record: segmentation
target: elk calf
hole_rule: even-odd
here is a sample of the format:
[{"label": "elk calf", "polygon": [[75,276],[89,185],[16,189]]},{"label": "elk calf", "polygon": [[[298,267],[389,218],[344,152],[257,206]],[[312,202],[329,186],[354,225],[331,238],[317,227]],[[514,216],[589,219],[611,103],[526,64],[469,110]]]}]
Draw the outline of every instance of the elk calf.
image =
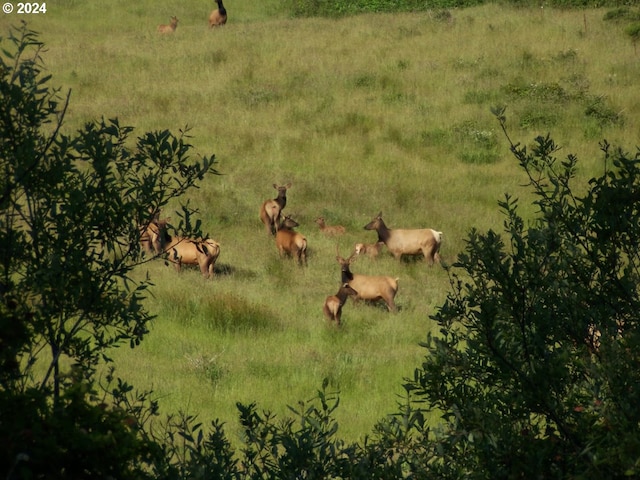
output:
[{"label": "elk calf", "polygon": [[354,252],[356,256],[363,255],[367,255],[371,258],[376,258],[380,253],[385,243],[380,241],[372,244],[356,243],[354,248]]},{"label": "elk calf", "polygon": [[383,220],[380,212],[373,220],[363,228],[367,230],[375,230],[378,234],[378,241],[384,242],[388,249],[398,261],[402,255],[416,255],[423,254],[427,262],[431,265],[436,261],[440,262],[439,251],[442,241],[442,233],[432,229],[388,229]]},{"label": "elk calf", "polygon": [[173,16],[172,15],[169,25],[163,24],[158,26],[158,32],[162,34],[169,34],[175,32],[175,31],[177,27],[178,21],[177,17]]},{"label": "elk calf", "polygon": [[322,217],[318,217],[314,222],[319,225],[320,231],[326,235],[332,236],[337,235],[341,235],[345,233],[345,227],[339,225],[331,226],[326,225],[325,219]]},{"label": "elk calf", "polygon": [[336,258],[341,267],[341,281],[350,285],[353,289],[357,291],[354,300],[362,299],[374,302],[381,300],[385,302],[389,310],[394,312],[397,310],[394,299],[398,289],[398,278],[394,278],[387,276],[373,276],[358,274],[353,274],[350,270],[350,265],[355,259],[355,254],[353,254],[346,260],[338,254]]},{"label": "elk calf", "polygon": [[306,258],[307,240],[303,235],[292,230],[299,225],[296,221],[287,216],[280,224],[276,234],[276,246],[281,257],[288,255],[295,259],[299,265],[307,264]]},{"label": "elk calf", "polygon": [[324,314],[327,320],[336,322],[337,326],[341,326],[341,319],[342,309],[349,295],[355,296],[359,293],[351,287],[348,283],[344,283],[335,295],[328,296],[325,301],[323,308]]},{"label": "elk calf", "polygon": [[287,190],[291,187],[291,183],[281,186],[274,183],[273,186],[278,192],[277,198],[266,200],[261,206],[259,215],[262,222],[264,224],[268,234],[273,235],[278,231],[278,228],[281,221],[281,211],[285,208],[287,200],[286,194]]}]

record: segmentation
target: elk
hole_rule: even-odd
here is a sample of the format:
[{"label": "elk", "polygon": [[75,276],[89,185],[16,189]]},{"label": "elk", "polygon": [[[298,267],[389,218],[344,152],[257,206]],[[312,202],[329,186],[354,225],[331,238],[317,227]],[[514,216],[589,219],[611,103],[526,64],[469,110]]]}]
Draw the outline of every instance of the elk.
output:
[{"label": "elk", "polygon": [[163,24],[158,26],[158,32],[162,34],[169,34],[175,32],[178,22],[178,18],[174,16],[172,16],[169,25]]},{"label": "elk", "polygon": [[287,190],[291,187],[291,183],[281,186],[274,183],[273,186],[278,192],[277,198],[267,200],[261,205],[260,212],[260,218],[266,229],[268,234],[273,235],[278,231],[278,228],[281,221],[281,211],[285,208],[287,199],[286,194]]},{"label": "elk", "polygon": [[435,261],[440,261],[439,251],[442,241],[443,233],[432,229],[390,229],[384,224],[381,211],[373,220],[363,228],[367,230],[375,230],[378,235],[378,241],[383,242],[396,259],[400,260],[403,255],[418,255],[422,253],[429,265],[433,265]]},{"label": "elk", "polygon": [[359,293],[351,287],[348,283],[343,283],[337,293],[326,298],[323,308],[323,312],[328,321],[335,321],[337,326],[341,326],[341,319],[342,309],[349,295],[355,296]]},{"label": "elk", "polygon": [[139,229],[140,235],[139,240],[142,247],[146,254],[150,255],[154,255],[161,252],[156,250],[153,240],[158,233],[158,222],[167,222],[169,219],[160,220],[160,209],[155,214],[150,207],[149,212],[150,218],[144,223],[140,225]]},{"label": "elk", "polygon": [[178,273],[183,265],[198,265],[204,278],[213,278],[214,274],[215,263],[220,253],[220,245],[211,239],[196,240],[178,236],[170,236],[166,229],[166,220],[160,220],[155,223],[157,227],[157,233],[152,233],[152,241],[154,248],[158,253],[167,253],[167,260],[174,264]]},{"label": "elk", "polygon": [[226,25],[227,20],[227,13],[226,9],[223,4],[222,0],[216,0],[218,8],[212,11],[209,17],[209,28]]},{"label": "elk", "polygon": [[307,239],[302,235],[292,229],[300,225],[297,222],[288,216],[286,216],[280,224],[275,237],[277,249],[281,257],[282,257],[286,254],[296,259],[297,263],[300,265],[306,265],[306,259]]},{"label": "elk", "polygon": [[372,244],[356,243],[354,247],[354,255],[367,255],[371,258],[376,258],[380,253],[385,243],[381,241]]},{"label": "elk", "polygon": [[321,232],[328,236],[341,235],[345,233],[345,227],[340,225],[330,226],[326,225],[325,219],[323,217],[319,217],[314,221],[319,227]]},{"label": "elk", "polygon": [[336,258],[341,267],[341,282],[349,284],[352,288],[358,292],[354,297],[354,301],[362,299],[374,302],[381,300],[385,302],[389,310],[393,312],[397,310],[394,299],[398,289],[398,278],[394,278],[387,276],[373,276],[358,274],[353,274],[350,270],[350,264],[355,261],[355,253],[346,259],[337,254]]}]

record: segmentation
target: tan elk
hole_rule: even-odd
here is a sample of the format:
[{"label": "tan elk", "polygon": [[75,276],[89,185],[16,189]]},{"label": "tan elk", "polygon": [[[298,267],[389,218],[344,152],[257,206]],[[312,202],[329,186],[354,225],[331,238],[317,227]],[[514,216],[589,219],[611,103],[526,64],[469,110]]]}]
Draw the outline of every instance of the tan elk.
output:
[{"label": "tan elk", "polygon": [[222,0],[215,0],[218,8],[214,10],[210,13],[209,20],[209,28],[211,28],[225,25],[227,21],[227,13],[226,9],[223,4]]},{"label": "tan elk", "polygon": [[375,276],[355,274],[350,271],[350,265],[357,259],[354,253],[346,260],[338,254],[336,258],[341,267],[341,282],[349,284],[352,288],[358,292],[355,296],[353,300],[365,300],[373,302],[383,300],[386,304],[389,310],[394,312],[397,310],[394,299],[398,289],[398,278],[393,278],[389,276]]},{"label": "tan elk", "polygon": [[191,239],[183,237],[170,235],[167,231],[166,226],[166,220],[160,220],[155,223],[157,227],[157,233],[152,233],[152,240],[155,250],[160,253],[166,253],[168,261],[174,264],[177,271],[181,270],[182,265],[197,265],[205,278],[213,278],[214,274],[215,265],[220,253],[220,245],[212,239]]},{"label": "tan elk", "polygon": [[279,225],[275,239],[278,251],[281,257],[288,255],[295,259],[299,265],[306,265],[307,261],[306,257],[307,243],[306,237],[292,229],[300,225],[297,222],[288,216],[286,216]]},{"label": "tan elk", "polygon": [[442,241],[443,233],[432,229],[389,229],[385,224],[382,218],[382,213],[379,213],[373,220],[364,227],[367,230],[375,230],[378,235],[378,241],[384,242],[388,249],[398,261],[402,255],[416,255],[423,254],[429,265],[433,265],[435,261],[440,261],[439,251]]},{"label": "tan elk", "polygon": [[278,192],[277,198],[267,200],[261,205],[260,212],[260,218],[266,229],[268,234],[274,235],[278,230],[279,225],[281,221],[281,211],[285,208],[287,200],[286,194],[288,189],[291,187],[291,183],[281,186],[274,183],[273,186]]},{"label": "tan elk", "polygon": [[158,26],[158,32],[162,34],[169,34],[174,33],[177,27],[178,21],[177,17],[173,16],[172,15],[169,25],[163,24]]},{"label": "tan elk", "polygon": [[336,322],[337,327],[341,325],[341,321],[342,309],[347,300],[348,296],[354,296],[359,293],[351,287],[348,283],[343,283],[337,293],[326,298],[323,308],[323,312],[327,320]]},{"label": "tan elk", "polygon": [[354,247],[354,251],[355,255],[366,255],[371,258],[375,258],[381,253],[384,242],[379,241],[372,244],[360,243],[356,243]]},{"label": "tan elk", "polygon": [[325,220],[323,217],[319,217],[314,221],[319,227],[321,232],[329,236],[341,235],[345,233],[345,227],[340,225],[335,225],[331,226],[327,225]]}]

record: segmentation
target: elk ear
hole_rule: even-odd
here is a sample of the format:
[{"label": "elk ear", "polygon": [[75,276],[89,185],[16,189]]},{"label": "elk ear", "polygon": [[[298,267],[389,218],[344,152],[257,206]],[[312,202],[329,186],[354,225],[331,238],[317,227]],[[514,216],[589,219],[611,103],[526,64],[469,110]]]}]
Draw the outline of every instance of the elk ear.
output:
[{"label": "elk ear", "polygon": [[284,186],[288,189],[290,188],[292,184],[291,183],[291,182],[288,183]]},{"label": "elk ear", "polygon": [[278,187],[276,183],[273,184],[274,189],[278,189]]},{"label": "elk ear", "polygon": [[380,211],[377,216],[377,218],[381,218],[382,216],[382,212]]}]

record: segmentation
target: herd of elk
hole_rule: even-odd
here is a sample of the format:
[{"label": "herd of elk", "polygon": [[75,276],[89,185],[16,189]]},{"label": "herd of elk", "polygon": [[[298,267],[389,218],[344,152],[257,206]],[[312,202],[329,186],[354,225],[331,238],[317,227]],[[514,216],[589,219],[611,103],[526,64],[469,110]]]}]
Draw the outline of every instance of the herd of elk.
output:
[{"label": "herd of elk", "polygon": [[[341,268],[340,287],[336,294],[326,297],[323,307],[324,317],[340,326],[343,307],[350,295],[356,301],[378,302],[384,301],[389,312],[397,311],[395,297],[398,291],[398,278],[384,275],[368,275],[353,273],[350,268],[359,256],[365,255],[375,259],[380,253],[384,245],[397,260],[404,255],[424,255],[426,261],[431,265],[440,260],[439,252],[443,234],[433,229],[391,229],[387,227],[380,213],[363,228],[377,232],[378,241],[372,244],[356,243],[353,253],[346,259],[341,256],[336,244],[336,259]],[[162,255],[180,271],[181,265],[197,265],[205,278],[213,277],[215,265],[220,253],[220,244],[210,239],[193,239],[170,235],[167,230],[167,219],[159,219],[159,212],[150,211],[148,221],[140,227],[140,245],[149,254]],[[287,203],[287,191],[291,186],[291,182],[284,185],[273,184],[279,195],[263,202],[260,209],[260,218],[270,236],[275,236],[275,244],[280,257],[290,256],[301,266],[307,264],[307,238],[293,229],[300,225],[292,217],[281,214]],[[315,221],[322,233],[329,235],[340,235],[346,233],[343,226],[327,226],[323,217],[318,217]]]}]

